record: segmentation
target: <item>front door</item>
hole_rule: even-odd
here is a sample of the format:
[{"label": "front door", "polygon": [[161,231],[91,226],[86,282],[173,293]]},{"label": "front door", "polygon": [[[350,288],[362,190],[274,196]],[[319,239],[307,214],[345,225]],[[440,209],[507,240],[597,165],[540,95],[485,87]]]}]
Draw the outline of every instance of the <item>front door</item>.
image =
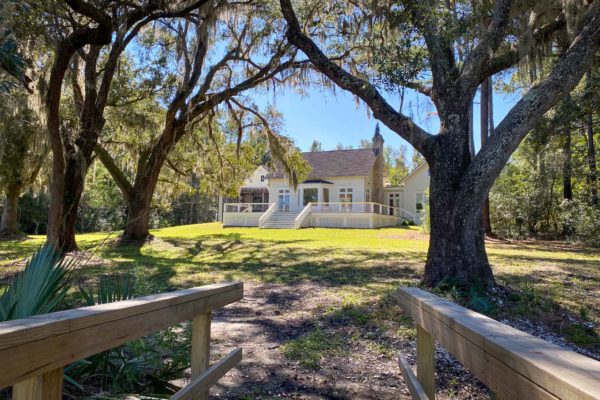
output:
[{"label": "front door", "polygon": [[278,211],[283,212],[288,212],[290,209],[291,200],[290,197],[290,190],[284,189],[280,189],[278,192]]}]

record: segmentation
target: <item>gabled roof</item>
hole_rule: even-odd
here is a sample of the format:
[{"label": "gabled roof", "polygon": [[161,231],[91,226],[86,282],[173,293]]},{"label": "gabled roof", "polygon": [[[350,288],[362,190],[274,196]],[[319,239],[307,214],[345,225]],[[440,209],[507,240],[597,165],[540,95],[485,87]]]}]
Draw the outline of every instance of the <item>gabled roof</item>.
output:
[{"label": "gabled roof", "polygon": [[[305,152],[301,153],[302,157],[309,163],[312,168],[307,179],[312,179],[324,177],[345,176],[369,176],[376,159],[376,155],[373,149],[353,149],[351,150],[340,150],[312,152]],[[284,174],[281,168],[277,168],[269,176],[269,178],[283,178]]]},{"label": "gabled roof", "polygon": [[413,176],[414,176],[419,169],[423,166],[427,166],[427,161],[423,161],[420,163],[413,169],[396,185],[388,185],[384,187],[387,188],[398,188],[404,186],[405,182]]}]

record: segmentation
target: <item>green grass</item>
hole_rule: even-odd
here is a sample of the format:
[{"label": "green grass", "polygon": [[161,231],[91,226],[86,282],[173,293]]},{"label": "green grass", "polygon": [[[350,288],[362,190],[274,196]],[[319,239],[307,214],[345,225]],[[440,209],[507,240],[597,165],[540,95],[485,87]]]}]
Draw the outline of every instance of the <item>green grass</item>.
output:
[{"label": "green grass", "polygon": [[341,339],[337,336],[333,336],[324,332],[318,327],[308,333],[296,339],[290,341],[283,345],[281,350],[283,354],[290,358],[297,360],[303,366],[312,369],[316,369],[319,365],[320,360],[328,356],[342,354],[342,346]]},{"label": "green grass", "polygon": [[[310,228],[298,230],[260,230],[256,228],[224,228],[216,223],[158,229],[152,232],[156,239],[140,247],[116,247],[111,239],[105,243],[106,233],[80,234],[77,239],[81,249],[93,249],[103,261],[87,264],[82,272],[81,280],[93,279],[100,274],[114,272],[131,272],[137,276],[141,292],[153,292],[230,280],[238,280],[292,285],[302,283],[316,284],[340,301],[323,306],[321,317],[347,322],[356,325],[375,325],[392,329],[399,336],[412,337],[412,332],[399,318],[400,310],[389,304],[388,295],[399,285],[419,285],[427,252],[428,238],[415,227],[405,227],[364,230]],[[487,245],[489,257],[498,281],[517,290],[510,312],[528,317],[539,317],[542,313],[559,314],[562,309],[578,315],[585,314],[585,320],[600,320],[600,250],[542,242],[494,242]],[[28,240],[13,242],[0,242],[0,265],[6,277],[19,268],[18,261],[30,255],[45,239],[40,236],[33,236]],[[589,342],[589,332],[575,329],[568,335],[578,342]]]}]

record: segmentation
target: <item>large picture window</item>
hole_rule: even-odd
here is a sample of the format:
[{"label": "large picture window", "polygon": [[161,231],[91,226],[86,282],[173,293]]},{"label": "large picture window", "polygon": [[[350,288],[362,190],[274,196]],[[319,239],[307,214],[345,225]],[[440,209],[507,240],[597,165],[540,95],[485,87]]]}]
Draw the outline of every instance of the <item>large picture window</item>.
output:
[{"label": "large picture window", "polygon": [[317,203],[318,201],[318,189],[316,188],[306,188],[304,189],[303,190],[303,205],[305,206],[309,203]]}]

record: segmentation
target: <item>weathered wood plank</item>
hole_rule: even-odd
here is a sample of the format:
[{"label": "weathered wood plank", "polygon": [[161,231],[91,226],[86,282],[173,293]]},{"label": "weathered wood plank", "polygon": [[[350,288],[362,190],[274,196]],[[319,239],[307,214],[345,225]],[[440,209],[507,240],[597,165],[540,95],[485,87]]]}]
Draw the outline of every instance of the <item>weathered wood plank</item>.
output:
[{"label": "weathered wood plank", "polygon": [[501,398],[514,399],[600,399],[600,362],[591,359],[534,337],[487,317],[469,310],[417,288],[402,288],[399,292],[399,299],[406,312],[410,313],[416,323],[423,326],[442,345]]},{"label": "weathered wood plank", "polygon": [[60,400],[64,397],[62,396],[63,382],[63,368],[59,368],[17,383],[13,387],[12,400]]},{"label": "weathered wood plank", "polygon": [[398,356],[398,360],[399,366],[410,393],[413,400],[430,400],[427,394],[414,374],[408,362],[404,356],[399,353]]},{"label": "weathered wood plank", "polygon": [[435,386],[435,350],[433,337],[421,326],[417,324],[417,378],[428,396],[429,400],[434,400],[436,391]]},{"label": "weathered wood plank", "polygon": [[197,377],[192,379],[191,382],[171,397],[171,400],[178,400],[195,399],[195,395],[198,393],[204,393],[232,368],[238,364],[242,359],[242,349],[238,348],[230,353],[225,357],[206,370]]},{"label": "weathered wood plank", "polygon": [[[210,360],[210,348],[211,326],[211,312],[207,313],[199,314],[194,317],[192,324],[192,341],[191,364],[191,375],[192,379],[198,377],[203,372],[209,368]],[[192,397],[196,400],[206,400],[208,397],[208,390],[198,390],[196,395]]]},{"label": "weathered wood plank", "polygon": [[[0,325],[0,359],[12,361],[0,364],[0,389],[9,386],[16,382],[62,367],[72,362],[125,343],[131,340],[186,320],[191,320],[195,315],[219,308],[243,298],[243,285],[239,283],[229,283],[185,290],[120,302],[57,313],[59,316],[55,318],[50,314],[31,323],[29,319],[4,323]],[[44,323],[48,328],[50,334],[44,331]]]},{"label": "weathered wood plank", "polygon": [[112,303],[63,311],[31,317],[19,320],[8,321],[0,323],[0,350],[44,338],[108,322],[151,311],[216,295],[231,290],[243,290],[243,284],[239,282],[227,282],[143,297]]}]

